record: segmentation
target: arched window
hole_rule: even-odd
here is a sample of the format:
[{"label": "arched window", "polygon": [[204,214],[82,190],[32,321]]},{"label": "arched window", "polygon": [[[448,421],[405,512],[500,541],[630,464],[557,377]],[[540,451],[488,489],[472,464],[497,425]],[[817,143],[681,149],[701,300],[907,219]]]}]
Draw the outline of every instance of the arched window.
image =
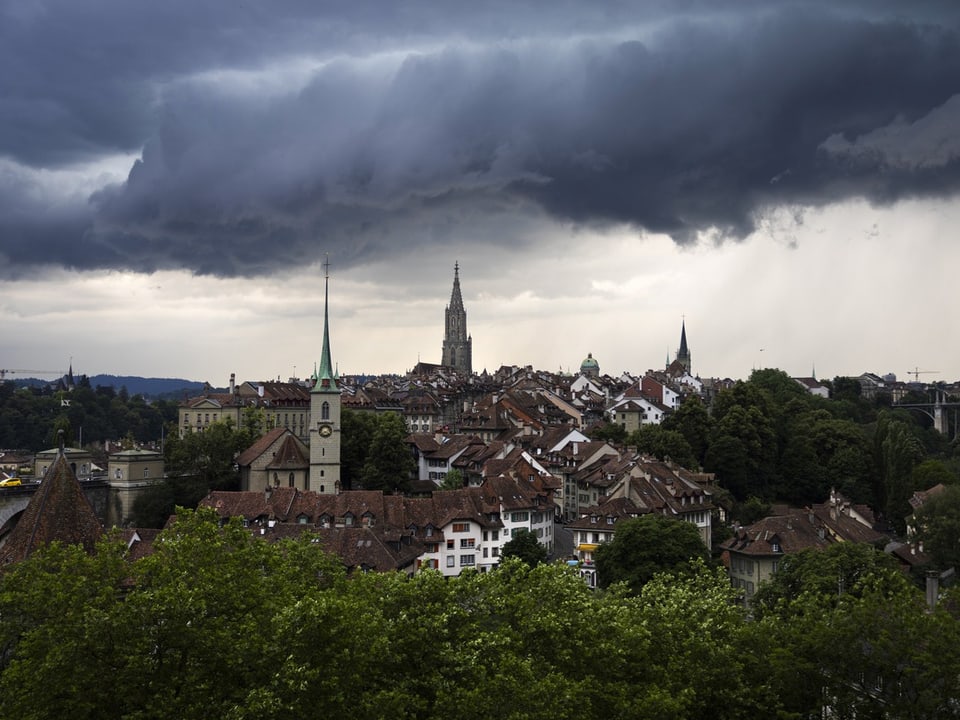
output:
[{"label": "arched window", "polygon": [[295,487],[295,477],[293,472],[290,472],[288,478],[288,484],[291,488]]},{"label": "arched window", "polygon": [[330,417],[330,407],[328,402],[324,401],[321,407],[321,420],[328,420]]}]

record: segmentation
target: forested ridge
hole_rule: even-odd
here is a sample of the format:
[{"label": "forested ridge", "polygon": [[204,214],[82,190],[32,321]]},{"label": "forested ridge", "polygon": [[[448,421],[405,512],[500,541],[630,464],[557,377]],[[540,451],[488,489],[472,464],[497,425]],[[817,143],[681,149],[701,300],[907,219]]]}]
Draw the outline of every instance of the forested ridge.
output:
[{"label": "forested ridge", "polygon": [[[409,578],[399,574],[356,574],[351,577],[309,537],[269,545],[234,521],[221,528],[212,514],[186,512],[156,540],[154,553],[131,564],[124,558],[125,544],[107,540],[93,557],[74,547],[53,546],[4,572],[0,581],[0,717],[73,719],[222,718],[574,718],[815,718],[828,708],[833,717],[945,718],[960,713],[960,630],[950,593],[929,613],[920,592],[869,547],[820,552],[814,566],[800,560],[791,573],[808,581],[782,589],[751,620],[724,575],[697,561],[678,576],[658,575],[634,592],[623,584],[593,592],[566,566],[505,561],[497,571],[446,579],[431,571]],[[835,575],[848,572],[848,581],[838,594]]]}]

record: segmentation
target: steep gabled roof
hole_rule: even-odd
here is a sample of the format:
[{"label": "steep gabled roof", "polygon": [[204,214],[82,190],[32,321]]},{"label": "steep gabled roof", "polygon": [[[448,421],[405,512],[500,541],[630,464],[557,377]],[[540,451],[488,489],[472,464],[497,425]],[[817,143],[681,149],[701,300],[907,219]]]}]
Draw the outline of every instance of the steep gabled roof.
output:
[{"label": "steep gabled roof", "polygon": [[239,455],[236,463],[241,467],[245,467],[250,465],[265,452],[275,442],[286,432],[290,432],[285,428],[279,427],[271,430],[263,435]]},{"label": "steep gabled roof", "polygon": [[0,552],[0,566],[26,559],[36,550],[53,542],[82,545],[88,552],[92,552],[103,531],[102,526],[69,464],[65,455],[61,452],[47,473]]}]

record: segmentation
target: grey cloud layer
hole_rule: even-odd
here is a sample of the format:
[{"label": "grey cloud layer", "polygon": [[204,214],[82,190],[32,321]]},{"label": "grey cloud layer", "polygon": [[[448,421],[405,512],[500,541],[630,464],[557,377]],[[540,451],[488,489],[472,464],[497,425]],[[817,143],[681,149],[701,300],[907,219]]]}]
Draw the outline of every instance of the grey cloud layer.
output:
[{"label": "grey cloud layer", "polygon": [[819,205],[858,195],[882,203],[913,195],[948,194],[957,191],[960,72],[960,43],[954,18],[938,21],[937,4],[923,5],[916,22],[813,5],[704,16],[694,2],[683,19],[660,16],[652,4],[644,17],[631,17],[627,6],[614,5],[606,15],[574,3],[537,25],[537,4],[472,3],[469,17],[444,16],[429,4],[354,3],[349,16],[291,3],[197,16],[191,5],[163,4],[148,18],[118,4],[100,29],[66,5],[53,14],[0,11],[0,59],[18,58],[15,72],[0,75],[0,154],[23,166],[53,167],[118,152],[143,151],[125,183],[92,191],[88,204],[64,203],[55,211],[0,175],[0,258],[8,266],[41,263],[150,270],[177,266],[211,274],[263,274],[337,247],[341,263],[466,236],[493,243],[523,240],[503,235],[503,217],[535,218],[539,214],[592,226],[623,222],[685,241],[712,227],[731,237],[745,236],[765,209],[785,204]]}]

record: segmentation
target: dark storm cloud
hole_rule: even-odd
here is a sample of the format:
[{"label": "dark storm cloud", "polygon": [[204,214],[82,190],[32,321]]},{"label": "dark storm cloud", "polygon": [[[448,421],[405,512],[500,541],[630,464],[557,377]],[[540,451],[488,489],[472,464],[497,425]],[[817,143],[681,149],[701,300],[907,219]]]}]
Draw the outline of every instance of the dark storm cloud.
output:
[{"label": "dark storm cloud", "polygon": [[[31,11],[15,4],[0,11],[0,57],[15,69],[0,75],[0,154],[25,167],[60,166],[117,152],[143,152],[124,183],[93,191],[88,204],[74,203],[54,213],[13,213],[22,192],[10,183],[0,204],[0,254],[9,264],[58,263],[81,267],[184,268],[211,274],[259,274],[313,260],[323,250],[337,248],[341,263],[470,235],[480,238],[493,218],[544,215],[588,225],[626,223],[685,241],[707,229],[742,238],[766,209],[784,205],[820,205],[856,196],[883,203],[914,195],[944,195],[957,191],[960,152],[948,139],[960,111],[951,98],[960,92],[960,49],[955,16],[946,17],[937,3],[919,4],[910,19],[884,15],[883,3],[832,5],[731,4],[738,12],[717,12],[717,4],[668,5],[651,3],[640,16],[627,4],[549,3],[492,3],[473,3],[453,17],[447,4],[358,2],[335,12],[315,3],[224,5],[217,12],[171,1],[148,10],[109,2],[95,19],[86,4]],[[488,242],[514,243],[521,239],[497,233]]]}]

